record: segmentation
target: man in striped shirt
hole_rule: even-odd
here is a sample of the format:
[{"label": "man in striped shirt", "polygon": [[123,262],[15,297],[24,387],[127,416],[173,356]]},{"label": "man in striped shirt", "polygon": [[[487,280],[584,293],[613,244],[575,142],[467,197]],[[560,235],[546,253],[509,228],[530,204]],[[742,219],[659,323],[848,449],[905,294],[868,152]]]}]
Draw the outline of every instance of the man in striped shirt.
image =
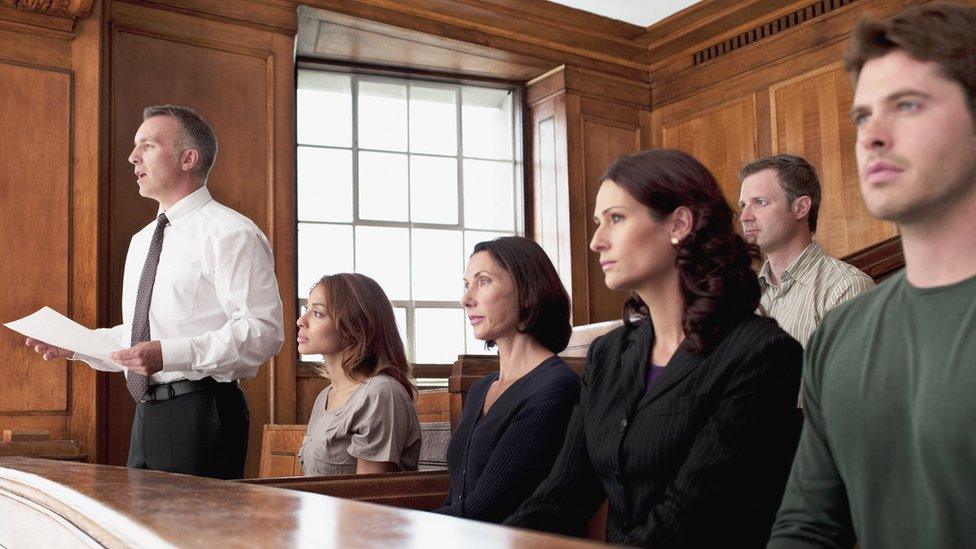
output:
[{"label": "man in striped shirt", "polygon": [[759,273],[762,309],[805,347],[809,338],[829,309],[872,288],[874,282],[858,269],[826,254],[813,238],[816,229],[821,196],[821,187],[814,167],[801,157],[783,154],[759,159],[748,164],[740,170],[740,219],[746,241],[757,244],[767,258]]}]

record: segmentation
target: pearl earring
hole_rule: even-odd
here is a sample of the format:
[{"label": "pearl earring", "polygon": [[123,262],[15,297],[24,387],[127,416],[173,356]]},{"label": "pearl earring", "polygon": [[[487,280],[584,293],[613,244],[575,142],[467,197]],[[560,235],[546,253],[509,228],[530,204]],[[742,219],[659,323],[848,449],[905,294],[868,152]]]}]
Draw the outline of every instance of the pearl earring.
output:
[{"label": "pearl earring", "polygon": [[672,236],[670,240],[670,242],[673,246],[677,246],[679,243],[679,241],[677,237],[676,236]]}]

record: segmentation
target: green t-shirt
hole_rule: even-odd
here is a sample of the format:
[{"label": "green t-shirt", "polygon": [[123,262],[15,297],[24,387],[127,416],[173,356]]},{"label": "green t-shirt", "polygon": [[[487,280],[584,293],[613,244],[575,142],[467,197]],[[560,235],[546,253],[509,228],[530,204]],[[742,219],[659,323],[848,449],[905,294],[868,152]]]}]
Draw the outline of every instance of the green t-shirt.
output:
[{"label": "green t-shirt", "polygon": [[976,547],[976,277],[943,287],[920,289],[908,284],[903,270],[879,287],[830,311],[811,339],[805,355],[803,392],[806,419],[784,499],[774,526],[769,547],[851,547],[856,540],[863,549],[902,547]]}]

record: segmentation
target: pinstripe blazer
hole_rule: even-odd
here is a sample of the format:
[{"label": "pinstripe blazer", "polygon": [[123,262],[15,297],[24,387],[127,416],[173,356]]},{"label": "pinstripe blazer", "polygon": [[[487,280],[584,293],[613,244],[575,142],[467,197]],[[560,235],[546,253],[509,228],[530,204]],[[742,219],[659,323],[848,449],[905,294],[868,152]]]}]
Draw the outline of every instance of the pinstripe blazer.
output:
[{"label": "pinstripe blazer", "polygon": [[678,350],[648,392],[644,383],[654,336],[650,319],[641,319],[635,327],[624,326],[596,340],[590,348],[580,401],[572,416],[562,450],[548,478],[505,524],[576,535],[605,498],[609,499],[607,541],[657,547],[763,547],[782,496],[801,426],[795,408],[802,363],[802,347],[771,319],[751,315],[742,321],[708,355],[695,355]]}]

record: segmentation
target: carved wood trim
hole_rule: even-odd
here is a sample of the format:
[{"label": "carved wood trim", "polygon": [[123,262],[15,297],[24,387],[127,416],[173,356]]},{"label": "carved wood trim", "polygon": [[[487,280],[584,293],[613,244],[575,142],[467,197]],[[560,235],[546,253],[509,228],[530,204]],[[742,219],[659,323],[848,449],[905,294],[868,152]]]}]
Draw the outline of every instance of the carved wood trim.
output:
[{"label": "carved wood trim", "polygon": [[74,19],[84,18],[89,14],[94,0],[0,0],[0,4],[17,9],[59,17]]},{"label": "carved wood trim", "polygon": [[842,260],[856,267],[870,276],[876,283],[881,281],[895,273],[905,266],[904,257],[900,235],[897,235],[871,246],[843,257]]},{"label": "carved wood trim", "polygon": [[786,30],[821,17],[835,10],[855,2],[858,0],[818,0],[812,3],[755,26],[736,35],[710,45],[693,53],[692,58],[693,67],[704,63],[741,48],[763,40]]},{"label": "carved wood trim", "polygon": [[418,471],[356,475],[345,475],[321,477],[289,477],[246,479],[237,482],[326,495],[359,501],[389,505],[396,507],[429,511],[442,505],[450,486],[450,479],[447,471]]}]

